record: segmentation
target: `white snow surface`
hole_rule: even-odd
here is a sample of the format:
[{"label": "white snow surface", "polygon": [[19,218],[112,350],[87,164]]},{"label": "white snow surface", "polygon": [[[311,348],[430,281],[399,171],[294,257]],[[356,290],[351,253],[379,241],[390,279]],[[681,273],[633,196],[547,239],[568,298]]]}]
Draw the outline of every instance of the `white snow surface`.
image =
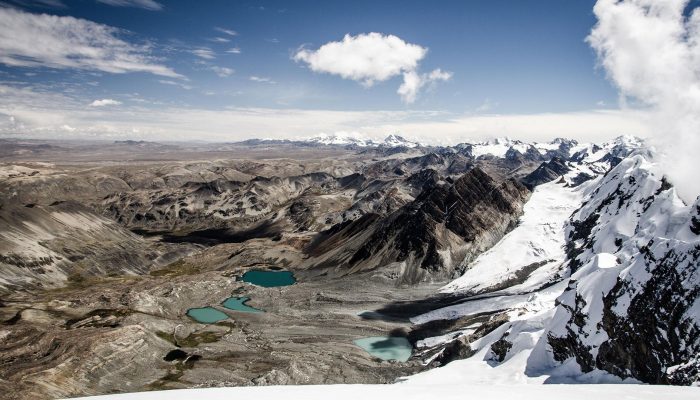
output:
[{"label": "white snow surface", "polygon": [[697,399],[700,391],[696,388],[660,386],[630,385],[509,385],[498,384],[476,385],[460,383],[459,376],[448,383],[439,382],[431,383],[405,383],[390,385],[326,385],[246,387],[191,389],[161,391],[86,397],[73,399],[108,400],[220,400],[243,399],[268,400],[358,400],[386,400],[390,399],[413,400],[439,399],[444,400],[476,398],[518,400],[590,400],[594,398],[598,400],[652,400],[665,399],[684,400]]},{"label": "white snow surface", "polygon": [[574,210],[580,206],[586,186],[572,187],[553,181],[537,187],[524,207],[524,212],[517,227],[509,233],[495,246],[481,255],[471,264],[463,275],[441,289],[441,292],[470,292],[477,293],[515,278],[517,272],[528,266],[542,264],[523,284],[512,286],[504,290],[507,294],[531,291],[549,280],[560,267],[565,258],[564,245],[565,245],[564,226]]},{"label": "white snow surface", "polygon": [[419,146],[420,143],[405,138],[396,134],[390,134],[382,141],[376,141],[363,136],[360,134],[352,132],[340,132],[333,134],[320,134],[305,140],[306,142],[324,145],[355,145],[361,147],[377,147],[381,146],[388,147],[397,147],[402,146],[412,148]]},{"label": "white snow surface", "polygon": [[[599,326],[603,313],[603,299],[621,279],[629,289],[618,299],[613,311],[624,316],[633,296],[644,287],[651,275],[648,264],[639,249],[646,245],[657,260],[661,259],[671,248],[683,256],[700,244],[700,238],[689,230],[691,214],[700,203],[689,207],[678,198],[674,189],[663,189],[662,176],[651,154],[634,138],[623,137],[601,146],[587,146],[581,153],[575,169],[563,178],[567,181],[580,172],[598,176],[576,188],[553,182],[539,186],[524,209],[520,225],[470,265],[464,275],[442,288],[442,292],[461,292],[477,294],[467,301],[411,318],[413,323],[420,324],[439,319],[453,319],[485,312],[504,311],[510,320],[484,337],[469,344],[477,353],[473,356],[409,378],[416,382],[449,382],[455,380],[470,384],[519,382],[526,383],[614,383],[622,380],[598,369],[584,374],[573,357],[562,362],[554,360],[548,337],[564,337],[570,328],[571,310],[577,307],[576,295],[585,302],[581,311],[587,317],[578,337],[595,358],[600,345],[608,339],[607,333]],[[590,215],[599,215],[589,236],[590,244],[576,243],[582,251],[577,258],[581,265],[569,279],[568,263],[563,248],[566,238],[573,229],[573,223],[586,220]],[[525,282],[502,288],[496,286],[513,277],[514,272],[530,263],[546,261],[550,261],[531,273]],[[502,361],[498,362],[490,346],[502,338],[513,344]],[[684,317],[700,323],[700,304],[693,304]],[[700,285],[698,273],[689,275],[683,283],[687,288]],[[619,164],[606,173],[605,162],[612,157],[624,157]],[[690,271],[690,257],[680,258],[679,270]],[[455,338],[444,336],[423,341],[435,345],[440,338],[446,343]],[[560,281],[556,284],[537,288],[552,277]]]},{"label": "white snow surface", "polygon": [[492,155],[496,157],[504,157],[508,150],[512,148],[524,154],[531,145],[518,140],[514,140],[507,137],[503,138],[497,138],[482,142],[476,143],[472,145],[472,156],[477,157],[485,155]]}]

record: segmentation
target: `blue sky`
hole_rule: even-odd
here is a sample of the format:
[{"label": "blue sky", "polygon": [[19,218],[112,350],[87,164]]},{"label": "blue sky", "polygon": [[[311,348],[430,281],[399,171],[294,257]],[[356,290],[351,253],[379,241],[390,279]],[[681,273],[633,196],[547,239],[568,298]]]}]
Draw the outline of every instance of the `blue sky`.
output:
[{"label": "blue sky", "polygon": [[[643,132],[618,109],[618,94],[602,69],[596,67],[596,55],[585,40],[597,20],[592,12],[594,1],[402,1],[398,2],[356,1],[208,1],[204,2],[139,0],[14,0],[5,2],[0,13],[15,13],[0,19],[0,83],[6,98],[0,106],[0,131],[5,135],[86,135],[94,137],[132,136],[155,137],[177,140],[192,137],[205,140],[230,140],[247,137],[288,137],[340,132],[380,135],[391,129],[412,136],[421,135],[416,123],[452,124],[470,116],[503,116],[506,120],[537,115],[593,115],[606,121],[617,118],[599,134]],[[393,71],[390,66],[358,67],[318,49],[331,42],[342,43],[347,34],[350,38],[340,55],[363,46],[389,44],[389,34],[399,40],[395,56],[380,52],[388,63],[401,59]],[[499,121],[463,127],[464,135],[518,135],[516,119],[498,133]],[[176,122],[170,116],[186,111],[198,114],[191,135],[183,131],[168,136]],[[31,51],[44,33],[57,41],[41,55]],[[209,128],[200,125],[218,112],[236,110]],[[254,123],[252,113],[262,120],[287,115],[291,120],[280,119],[277,126]],[[89,37],[96,28],[99,40],[72,41],[71,36]],[[82,45],[90,48],[83,54],[59,54]],[[148,111],[165,122],[143,121]],[[444,134],[452,139],[461,129],[454,126]],[[67,16],[85,20],[85,24],[68,23]],[[358,56],[373,60],[376,54],[361,51]],[[316,117],[317,122],[304,127],[303,120]],[[51,20],[39,18],[41,13],[58,16]],[[126,57],[131,65],[124,67],[119,57]],[[363,36],[373,32],[382,34],[371,38]],[[297,56],[304,49],[309,57]],[[406,93],[396,93],[406,84]],[[543,120],[534,126],[548,125]]]}]

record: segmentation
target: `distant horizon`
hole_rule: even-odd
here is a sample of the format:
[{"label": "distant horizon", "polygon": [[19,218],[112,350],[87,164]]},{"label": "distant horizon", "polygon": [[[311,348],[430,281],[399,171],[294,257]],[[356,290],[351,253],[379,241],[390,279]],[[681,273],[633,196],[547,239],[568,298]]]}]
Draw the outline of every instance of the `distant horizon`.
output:
[{"label": "distant horizon", "polygon": [[121,143],[126,142],[168,144],[236,144],[248,141],[256,141],[304,142],[323,137],[348,138],[362,139],[380,143],[391,136],[397,136],[425,147],[447,147],[462,144],[477,144],[499,139],[505,139],[527,143],[549,143],[559,139],[565,139],[574,140],[580,143],[601,143],[611,141],[620,137],[631,136],[646,140],[653,139],[653,137],[622,133],[597,140],[585,140],[580,138],[562,135],[538,140],[530,140],[504,135],[456,137],[450,143],[431,143],[423,141],[419,138],[411,137],[398,132],[391,132],[381,135],[372,137],[354,133],[339,132],[330,134],[323,133],[307,136],[292,136],[280,138],[256,136],[241,139],[221,140],[194,139],[148,138],[95,136],[87,137],[61,137],[18,135],[0,135],[0,140],[79,143]]},{"label": "distant horizon", "polygon": [[400,19],[393,4],[377,4],[364,0],[351,5],[310,1],[290,3],[275,1],[213,1],[195,10],[179,1],[120,2],[0,0],[0,137],[38,137],[168,140],[238,141],[263,137],[287,139],[325,134],[350,133],[376,138],[391,131],[431,144],[449,144],[467,137],[477,140],[503,136],[529,141],[571,136],[578,140],[599,141],[622,135],[650,136],[644,105],[620,96],[587,39],[596,23],[592,0],[574,2],[543,1],[529,4],[503,1],[445,2],[435,8],[418,1],[403,2]]}]

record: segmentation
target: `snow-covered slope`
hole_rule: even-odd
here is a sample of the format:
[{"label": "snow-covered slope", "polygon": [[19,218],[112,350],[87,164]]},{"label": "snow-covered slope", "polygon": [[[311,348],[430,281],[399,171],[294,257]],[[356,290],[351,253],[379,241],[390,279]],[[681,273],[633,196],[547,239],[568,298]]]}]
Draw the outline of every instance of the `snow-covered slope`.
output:
[{"label": "snow-covered slope", "polygon": [[475,157],[486,155],[491,155],[497,157],[504,157],[508,150],[512,148],[522,153],[525,153],[531,145],[518,140],[514,140],[506,137],[507,138],[497,138],[482,142],[476,143],[472,145],[472,155]]},{"label": "snow-covered slope", "polygon": [[[685,205],[663,177],[651,155],[637,139],[623,137],[601,146],[587,146],[577,152],[569,163],[573,170],[562,179],[539,186],[526,206],[520,225],[493,248],[469,265],[465,275],[443,288],[444,292],[481,294],[469,300],[413,318],[415,323],[492,313],[508,321],[484,337],[473,336],[472,329],[442,337],[443,342],[463,341],[470,350],[471,357],[428,372],[426,376],[461,376],[464,381],[478,383],[487,376],[508,381],[537,382],[603,382],[627,380],[633,382],[698,384],[700,365],[700,273],[700,199],[692,206]],[[568,219],[567,213],[579,207]],[[421,382],[421,375],[410,378]]]},{"label": "snow-covered slope", "polygon": [[549,142],[535,142],[529,143],[506,137],[502,137],[480,142],[459,144],[454,148],[475,158],[488,156],[502,158],[507,157],[510,153],[515,152],[525,155],[529,155],[533,159],[538,157],[549,158],[556,156],[568,158],[571,155],[586,147],[586,145],[580,145],[577,141],[569,139],[557,138]]},{"label": "snow-covered slope", "polygon": [[370,147],[401,147],[414,148],[420,146],[419,142],[412,141],[396,134],[390,134],[382,141],[376,141],[355,133],[337,133],[333,134],[320,134],[303,141],[310,144],[325,145],[347,146]]},{"label": "snow-covered slope", "polygon": [[401,136],[395,134],[391,134],[385,138],[381,145],[388,147],[404,147],[413,148],[421,145],[417,142],[409,140]]},{"label": "snow-covered slope", "polygon": [[312,385],[294,386],[239,387],[158,391],[90,397],[79,399],[102,400],[182,400],[186,399],[223,400],[242,398],[253,398],[257,400],[301,399],[308,400],[355,400],[359,398],[366,400],[379,399],[423,400],[427,399],[460,400],[467,398],[487,398],[517,400],[588,400],[593,397],[600,400],[613,399],[655,400],[660,399],[689,400],[697,398],[697,389],[690,388],[662,386],[596,385],[551,385],[547,386],[527,385],[475,385],[460,383],[460,376],[450,376],[447,381],[437,380],[433,382],[410,383],[390,385],[332,385],[316,386]]},{"label": "snow-covered slope", "polygon": [[354,145],[362,147],[374,146],[378,146],[380,143],[356,134],[345,133],[337,133],[335,134],[320,134],[305,140],[306,142],[314,144],[325,145]]},{"label": "snow-covered slope", "polygon": [[700,381],[700,360],[697,355],[700,350],[700,236],[692,230],[692,215],[700,204],[700,198],[693,207],[684,205],[672,187],[667,183],[656,165],[640,154],[625,159],[604,177],[583,207],[573,215],[567,233],[572,279],[559,300],[555,315],[547,328],[547,343],[540,344],[538,351],[550,354],[549,365],[558,365],[575,360],[582,372],[604,370],[622,377],[631,377],[645,382],[688,384]]},{"label": "snow-covered slope", "polygon": [[495,246],[480,256],[475,262],[471,263],[463,275],[443,288],[442,292],[469,292],[474,294],[502,289],[510,293],[536,288],[547,282],[561,267],[565,258],[563,228],[571,213],[579,206],[584,193],[583,187],[571,187],[559,182],[554,181],[537,187],[524,208],[524,216],[520,219],[518,227],[509,233]]}]

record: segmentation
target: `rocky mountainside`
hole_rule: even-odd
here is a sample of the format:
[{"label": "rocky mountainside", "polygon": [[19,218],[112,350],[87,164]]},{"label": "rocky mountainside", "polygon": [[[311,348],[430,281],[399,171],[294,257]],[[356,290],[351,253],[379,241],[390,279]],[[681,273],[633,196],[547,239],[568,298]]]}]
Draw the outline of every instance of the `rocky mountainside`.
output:
[{"label": "rocky mountainside", "polygon": [[[642,141],[623,136],[605,144],[580,144],[563,138],[544,144],[505,139],[447,147],[359,146],[259,142],[221,145],[245,152],[269,153],[266,158],[209,158],[211,149],[172,148],[183,160],[85,163],[15,162],[0,164],[0,382],[11,390],[9,398],[36,399],[115,392],[129,381],[129,390],[166,389],[199,386],[323,383],[389,383],[399,376],[426,371],[408,380],[419,383],[424,376],[457,377],[463,382],[553,383],[568,382],[633,382],[698,384],[700,200],[689,206],[680,200]],[[406,363],[383,362],[351,343],[367,335],[404,336],[414,353]],[[252,285],[241,279],[248,270],[291,271],[299,284],[270,288]],[[214,324],[199,323],[187,315],[188,309],[211,306],[228,317]],[[258,313],[241,312],[221,306],[230,296],[247,296]],[[109,144],[139,152],[160,146],[137,142]],[[310,148],[314,157],[297,159],[286,156]],[[70,153],[74,147],[66,145],[59,151]]]},{"label": "rocky mountainside", "polygon": [[[494,374],[498,370],[519,374],[527,382],[613,382],[623,380],[659,384],[698,384],[700,365],[697,355],[700,344],[700,238],[698,226],[700,199],[690,206],[681,201],[643,144],[631,138],[620,138],[603,146],[589,146],[574,154],[567,163],[568,172],[560,179],[538,186],[526,208],[521,224],[493,248],[468,266],[465,274],[442,290],[451,294],[453,305],[415,317],[414,322],[427,327],[441,321],[451,321],[452,334],[418,342],[433,362],[445,362],[455,357],[467,359],[448,365],[448,369]],[[458,328],[474,321],[474,316],[485,313],[500,326],[488,334],[477,335],[479,328]],[[545,176],[550,163],[561,163],[555,158],[530,175]],[[563,212],[540,212],[552,203],[553,198]],[[488,299],[478,295],[490,292]]]},{"label": "rocky mountainside", "polygon": [[582,208],[573,215],[567,230],[569,262],[572,273],[571,281],[561,296],[546,337],[554,362],[564,362],[573,357],[584,373],[599,369],[624,378],[632,378],[649,383],[690,384],[700,380],[700,361],[697,357],[700,345],[700,236],[693,230],[693,214],[697,212],[700,199],[692,206],[685,205],[655,166],[641,154],[623,160],[603,178]]},{"label": "rocky mountainside", "polygon": [[69,281],[75,281],[97,276],[124,275],[142,275],[154,268],[171,262],[188,253],[187,249],[156,247],[113,221],[95,214],[93,210],[74,202],[58,201],[47,206],[33,204],[14,206],[5,204],[0,210],[0,264],[2,268],[0,279],[0,294],[22,288],[53,288],[63,286]]},{"label": "rocky mountainside", "polygon": [[[350,145],[340,160],[297,163],[291,160],[264,162],[249,160],[173,162],[112,167],[58,169],[50,164],[13,165],[3,169],[8,176],[0,182],[0,203],[12,209],[35,204],[37,210],[50,209],[54,203],[70,202],[82,204],[91,221],[102,226],[102,216],[117,223],[109,226],[116,232],[104,235],[104,243],[113,243],[107,237],[124,235],[124,228],[140,234],[129,238],[139,243],[147,239],[155,243],[191,243],[199,246],[242,242],[257,238],[291,241],[308,250],[301,268],[314,269],[335,265],[339,273],[349,273],[382,267],[395,283],[407,283],[448,279],[459,275],[464,263],[491,246],[515,224],[529,193],[519,182],[531,188],[564,173],[567,167],[562,162],[576,148],[580,153],[597,149],[560,139],[548,144],[532,144],[506,139],[447,147],[425,147],[391,134],[382,142]],[[125,141],[109,144],[108,148],[129,148],[136,152],[156,149],[187,152],[191,150],[157,143]],[[150,268],[142,265],[155,257],[151,245],[142,243],[134,253],[142,272]],[[32,264],[36,260],[21,257],[15,242],[5,244],[5,259]],[[344,147],[347,143],[323,136],[315,145]],[[16,219],[9,216],[11,227],[25,217],[19,212]],[[98,266],[92,272],[119,273]],[[68,269],[59,283],[78,272]],[[71,256],[90,259],[95,252]],[[36,282],[37,275],[30,272],[27,282]],[[292,142],[283,142],[281,151],[286,152]],[[240,146],[256,148],[267,141]],[[133,273],[127,261],[122,272]],[[56,146],[66,153],[71,145]],[[118,258],[121,250],[116,247],[113,256]]]},{"label": "rocky mountainside", "polygon": [[[312,254],[319,254],[317,268],[333,264],[336,271],[352,271],[387,268],[395,275],[400,283],[415,283],[424,280],[443,280],[460,274],[458,266],[491,246],[510,229],[514,226],[530,191],[516,181],[510,179],[499,184],[479,168],[474,168],[453,182],[442,181],[427,187],[412,201],[384,218],[370,214],[349,224],[323,233],[311,246]],[[321,256],[330,251],[331,256]]]}]

